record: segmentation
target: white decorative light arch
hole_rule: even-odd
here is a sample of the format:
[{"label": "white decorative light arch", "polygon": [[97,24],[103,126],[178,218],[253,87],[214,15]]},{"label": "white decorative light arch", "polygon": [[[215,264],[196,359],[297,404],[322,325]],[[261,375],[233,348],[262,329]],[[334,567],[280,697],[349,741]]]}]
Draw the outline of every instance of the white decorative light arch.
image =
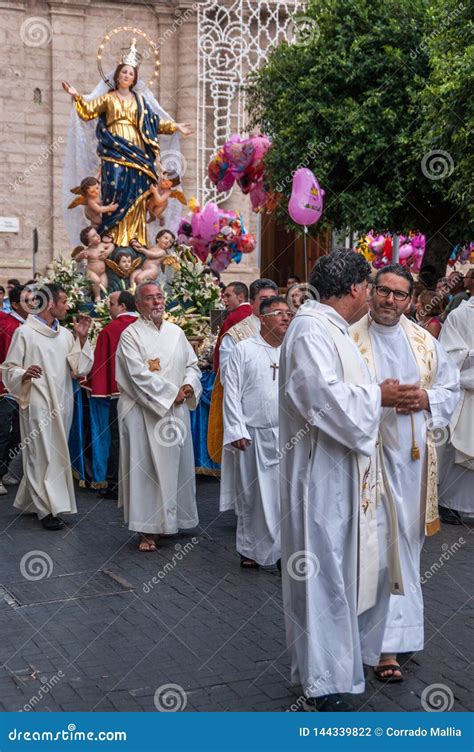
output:
[{"label": "white decorative light arch", "polygon": [[292,33],[292,16],[303,11],[305,3],[297,0],[231,0],[227,3],[206,0],[198,4],[198,121],[197,144],[197,192],[201,204],[211,200],[220,203],[230,194],[218,192],[208,179],[207,168],[210,159],[232,134],[245,132],[245,98],[243,87],[247,74],[257,69],[265,60],[271,48],[284,40],[291,41]]}]

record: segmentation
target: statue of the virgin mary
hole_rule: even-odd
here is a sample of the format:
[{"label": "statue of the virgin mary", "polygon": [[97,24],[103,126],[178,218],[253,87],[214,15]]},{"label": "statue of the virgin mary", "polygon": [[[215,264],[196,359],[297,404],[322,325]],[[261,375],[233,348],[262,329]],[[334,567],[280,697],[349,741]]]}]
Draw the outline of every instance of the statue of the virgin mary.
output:
[{"label": "statue of the virgin mary", "polygon": [[[63,82],[63,88],[73,99],[74,107],[69,128],[63,191],[65,207],[70,200],[70,190],[88,176],[98,176],[100,159],[101,199],[104,206],[119,204],[114,211],[102,214],[102,221],[97,229],[100,235],[109,235],[117,247],[127,247],[135,238],[142,246],[148,246],[146,217],[150,188],[160,183],[160,152],[171,154],[172,168],[180,175],[179,133],[187,136],[192,132],[189,123],[174,123],[161,107],[146,84],[138,78],[139,57],[134,39],[113,74],[109,74],[88,96],[82,96],[68,82]],[[70,211],[65,215],[71,245],[77,245],[80,232],[87,224],[80,212]],[[176,232],[181,213],[180,202],[170,199],[165,218],[165,227]],[[153,222],[150,226],[150,235],[158,229]]]}]

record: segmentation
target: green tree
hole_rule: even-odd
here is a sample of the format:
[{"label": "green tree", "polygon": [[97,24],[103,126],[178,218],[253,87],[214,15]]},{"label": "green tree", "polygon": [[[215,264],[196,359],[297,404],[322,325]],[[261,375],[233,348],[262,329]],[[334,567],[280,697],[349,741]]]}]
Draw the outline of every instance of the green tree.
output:
[{"label": "green tree", "polygon": [[[272,52],[265,66],[251,77],[248,87],[249,110],[252,122],[273,139],[273,147],[266,157],[271,188],[286,194],[279,208],[280,217],[290,223],[286,199],[290,196],[292,172],[301,165],[314,171],[326,192],[324,221],[337,228],[363,231],[391,229],[399,233],[418,228],[427,235],[428,244],[437,248],[437,254],[446,257],[453,244],[467,237],[467,209],[446,186],[440,191],[441,180],[431,178],[423,161],[429,146],[429,137],[422,143],[420,134],[424,108],[418,103],[430,73],[429,47],[424,41],[433,30],[434,17],[423,0],[388,0],[381,5],[369,0],[309,0],[303,22],[294,25],[302,30],[298,42],[281,45]],[[433,148],[441,148],[438,140]]]}]

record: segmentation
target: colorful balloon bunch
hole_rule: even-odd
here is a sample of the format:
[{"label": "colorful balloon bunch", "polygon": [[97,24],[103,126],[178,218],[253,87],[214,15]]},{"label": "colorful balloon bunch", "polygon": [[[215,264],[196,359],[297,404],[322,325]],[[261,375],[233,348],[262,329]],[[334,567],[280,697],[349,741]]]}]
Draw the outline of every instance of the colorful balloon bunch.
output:
[{"label": "colorful balloon bunch", "polygon": [[458,263],[462,264],[469,263],[474,264],[474,244],[473,242],[463,245],[456,244],[453,249],[448,261],[448,266],[453,267]]},{"label": "colorful balloon bunch", "polygon": [[253,136],[247,139],[243,139],[235,133],[219,150],[209,163],[208,168],[208,176],[210,180],[219,190],[224,192],[229,191],[236,181],[244,194],[249,194],[253,211],[271,211],[275,205],[275,197],[266,191],[264,183],[264,157],[271,145],[270,140],[265,136]]},{"label": "colorful balloon bunch", "polygon": [[[386,234],[375,235],[372,231],[365,236],[360,238],[355,248],[355,250],[363,255],[372,265],[375,269],[379,269],[392,263],[393,240],[392,235]],[[407,236],[399,235],[399,263],[413,273],[419,273],[425,252],[426,242],[425,236],[418,232],[410,232]]]},{"label": "colorful balloon bunch", "polygon": [[225,211],[212,202],[207,203],[202,209],[196,202],[190,201],[191,215],[188,219],[182,217],[178,232],[178,241],[190,245],[198,258],[213,269],[220,272],[226,269],[231,261],[239,263],[243,254],[255,251],[256,241],[254,236],[246,232],[241,216],[236,211]]}]

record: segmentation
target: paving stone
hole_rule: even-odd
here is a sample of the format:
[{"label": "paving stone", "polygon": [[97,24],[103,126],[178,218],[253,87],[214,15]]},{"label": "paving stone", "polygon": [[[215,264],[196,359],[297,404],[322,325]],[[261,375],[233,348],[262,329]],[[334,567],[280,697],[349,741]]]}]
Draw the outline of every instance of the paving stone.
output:
[{"label": "paving stone", "polygon": [[[197,478],[201,528],[172,539],[160,541],[157,555],[144,556],[137,551],[137,538],[128,532],[115,505],[98,503],[94,492],[77,489],[79,514],[64,533],[45,533],[33,517],[20,516],[12,509],[13,491],[0,503],[0,568],[4,587],[19,581],[21,556],[32,550],[42,550],[53,560],[53,576],[87,574],[92,578],[105,568],[130,583],[134,591],[83,599],[33,605],[15,609],[0,600],[0,709],[18,711],[37,693],[41,683],[30,675],[34,672],[49,679],[61,670],[62,678],[35,707],[35,711],[156,711],[154,700],[156,690],[176,683],[187,695],[186,711],[288,711],[300,695],[300,690],[289,685],[289,659],[286,653],[280,577],[274,569],[243,573],[235,549],[235,515],[217,513],[219,484],[215,479]],[[427,539],[422,558],[422,572],[430,572],[442,554],[462,536],[465,543],[427,580],[423,588],[426,608],[426,646],[417,656],[402,656],[406,679],[402,685],[382,686],[368,670],[366,693],[348,698],[354,710],[402,712],[420,710],[422,689],[432,684],[443,683],[454,693],[454,710],[467,711],[472,705],[472,672],[469,668],[472,640],[472,629],[466,591],[470,591],[473,546],[472,527],[455,528],[445,525],[439,535]],[[183,546],[195,535],[200,541],[146,594],[142,588],[174,558],[177,542]]]}]

